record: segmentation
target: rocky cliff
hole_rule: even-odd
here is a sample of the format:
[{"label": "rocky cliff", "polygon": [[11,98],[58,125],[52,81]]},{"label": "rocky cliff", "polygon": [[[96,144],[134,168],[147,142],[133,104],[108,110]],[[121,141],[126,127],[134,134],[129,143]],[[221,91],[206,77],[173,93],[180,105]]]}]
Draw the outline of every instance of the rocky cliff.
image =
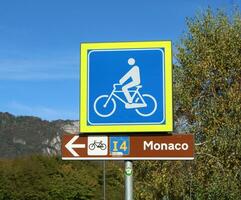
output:
[{"label": "rocky cliff", "polygon": [[46,155],[60,154],[61,146],[61,137],[63,133],[67,133],[71,134],[78,133],[79,127],[79,121],[63,120],[50,121],[42,120],[40,118],[29,116],[15,116],[8,113],[0,113],[0,158],[5,158],[22,156],[32,154],[48,154]]}]

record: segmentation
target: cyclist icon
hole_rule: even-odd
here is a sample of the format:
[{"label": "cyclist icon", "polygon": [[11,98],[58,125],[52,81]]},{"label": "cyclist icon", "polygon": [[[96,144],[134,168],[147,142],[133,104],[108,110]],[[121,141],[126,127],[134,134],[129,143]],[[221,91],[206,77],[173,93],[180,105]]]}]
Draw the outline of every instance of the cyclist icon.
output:
[{"label": "cyclist icon", "polygon": [[[128,64],[133,67],[121,78],[117,84],[113,84],[113,89],[110,95],[99,95],[94,102],[94,110],[97,115],[101,117],[109,117],[115,112],[116,108],[116,99],[120,100],[120,102],[124,103],[126,109],[134,109],[139,115],[143,117],[147,117],[153,115],[157,108],[157,104],[156,100],[152,95],[148,94],[142,94],[138,91],[142,88],[140,76],[140,71],[139,67],[135,63],[135,58],[128,58]],[[124,93],[125,99],[122,98],[121,93]],[[126,84],[124,84],[128,81],[130,81]]]},{"label": "cyclist icon", "polygon": [[[128,102],[128,103],[125,104],[126,109],[127,108],[136,108],[141,105],[137,103],[133,103],[133,98],[130,93],[129,90],[131,88],[140,85],[141,82],[140,77],[140,71],[138,66],[136,65],[135,64],[135,59],[133,58],[129,58],[128,60],[128,64],[131,66],[133,66],[119,81],[120,84],[124,86],[122,86],[122,91],[123,91],[126,98]],[[128,83],[124,85],[130,78],[132,80]]]}]

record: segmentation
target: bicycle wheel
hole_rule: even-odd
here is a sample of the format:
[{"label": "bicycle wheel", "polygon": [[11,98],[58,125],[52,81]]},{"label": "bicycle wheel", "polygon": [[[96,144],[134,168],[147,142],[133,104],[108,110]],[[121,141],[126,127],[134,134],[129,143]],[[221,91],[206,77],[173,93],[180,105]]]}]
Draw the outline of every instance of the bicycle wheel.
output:
[{"label": "bicycle wheel", "polygon": [[103,145],[99,148],[102,150],[105,150],[106,148],[106,144],[101,144]]},{"label": "bicycle wheel", "polygon": [[140,115],[144,117],[146,117],[150,116],[154,114],[157,108],[157,104],[156,99],[152,96],[148,94],[143,94],[142,97],[147,105],[146,107],[140,108],[136,108],[135,111]]},{"label": "bicycle wheel", "polygon": [[93,143],[89,145],[89,149],[92,150],[96,149],[95,148],[95,144]]},{"label": "bicycle wheel", "polygon": [[108,117],[110,116],[115,112],[116,108],[116,103],[114,99],[112,97],[108,103],[107,105],[106,103],[109,96],[107,95],[102,95],[97,98],[96,99],[94,103],[94,110],[98,116],[99,115],[101,117]]}]

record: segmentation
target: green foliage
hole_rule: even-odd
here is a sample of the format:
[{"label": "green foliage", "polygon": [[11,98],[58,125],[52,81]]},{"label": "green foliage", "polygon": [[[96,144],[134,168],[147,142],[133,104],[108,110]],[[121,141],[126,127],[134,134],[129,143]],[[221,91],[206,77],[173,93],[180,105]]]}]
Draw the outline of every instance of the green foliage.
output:
[{"label": "green foliage", "polygon": [[[76,200],[97,200],[103,198],[103,181],[102,166],[98,163],[80,161],[82,162],[72,162],[62,161],[58,158],[54,157],[33,156],[19,159],[0,161],[0,200]],[[119,166],[112,163],[107,165],[106,174],[107,189],[106,192],[108,199],[123,199],[123,175]]]},{"label": "green foliage", "polygon": [[105,162],[108,163],[106,171],[106,180],[107,184],[106,191],[107,189],[106,199],[124,199],[124,172],[123,170],[124,166],[120,164],[124,162],[120,162],[119,165],[115,163],[118,161],[112,161],[110,162]]},{"label": "green foliage", "polygon": [[211,199],[209,200],[218,199],[240,199],[241,195],[241,122],[240,118],[241,108],[241,23],[240,11],[236,11],[233,15],[229,17],[221,10],[214,14],[209,8],[206,12],[199,14],[195,17],[187,20],[188,31],[177,46],[178,52],[176,56],[178,62],[174,67],[174,81],[175,121],[182,119],[184,123],[180,125],[179,130],[185,129],[196,135],[196,153],[194,161],[150,162],[136,162],[135,164],[138,168],[136,175],[137,182],[136,187],[136,199]]}]

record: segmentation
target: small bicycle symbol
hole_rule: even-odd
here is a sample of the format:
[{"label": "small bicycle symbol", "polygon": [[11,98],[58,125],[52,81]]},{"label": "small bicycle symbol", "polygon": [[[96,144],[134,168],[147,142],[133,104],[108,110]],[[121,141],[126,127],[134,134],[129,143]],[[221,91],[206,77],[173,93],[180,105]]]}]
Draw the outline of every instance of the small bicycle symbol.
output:
[{"label": "small bicycle symbol", "polygon": [[145,117],[150,116],[154,114],[157,108],[157,103],[155,98],[149,94],[140,94],[139,90],[142,86],[141,85],[135,86],[135,90],[129,90],[130,93],[132,93],[132,97],[133,103],[129,103],[119,94],[123,93],[122,89],[118,90],[117,87],[122,85],[120,84],[113,84],[113,89],[110,95],[101,95],[97,97],[94,103],[94,110],[98,116],[103,117],[108,117],[112,115],[115,112],[116,108],[116,99],[120,100],[121,102],[125,104],[125,108],[128,109],[135,109],[136,112],[141,116]]},{"label": "small bicycle symbol", "polygon": [[95,139],[93,144],[92,142],[89,146],[89,149],[92,150],[94,150],[96,148],[100,148],[101,150],[105,150],[106,148],[106,144],[104,144],[101,140],[100,142],[96,142],[96,141]]}]

